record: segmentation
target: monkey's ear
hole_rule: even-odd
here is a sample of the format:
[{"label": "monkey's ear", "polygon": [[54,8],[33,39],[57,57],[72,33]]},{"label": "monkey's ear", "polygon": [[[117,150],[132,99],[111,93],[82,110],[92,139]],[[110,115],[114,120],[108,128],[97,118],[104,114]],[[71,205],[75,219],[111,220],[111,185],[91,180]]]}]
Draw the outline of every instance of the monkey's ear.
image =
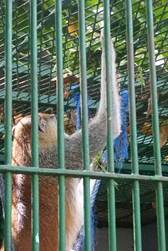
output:
[{"label": "monkey's ear", "polygon": [[14,136],[15,132],[16,125],[15,124],[12,128],[12,136]]},{"label": "monkey's ear", "polygon": [[12,136],[14,136],[15,132],[15,130],[16,126],[23,117],[22,114],[16,114],[18,115],[14,115],[13,118],[13,123],[12,132]]},{"label": "monkey's ear", "polygon": [[14,115],[13,118],[13,123],[15,127],[18,123],[23,117],[23,115],[21,114],[16,114],[18,115]]},{"label": "monkey's ear", "polygon": [[39,116],[39,131],[45,133],[47,128],[47,123],[45,119]]}]

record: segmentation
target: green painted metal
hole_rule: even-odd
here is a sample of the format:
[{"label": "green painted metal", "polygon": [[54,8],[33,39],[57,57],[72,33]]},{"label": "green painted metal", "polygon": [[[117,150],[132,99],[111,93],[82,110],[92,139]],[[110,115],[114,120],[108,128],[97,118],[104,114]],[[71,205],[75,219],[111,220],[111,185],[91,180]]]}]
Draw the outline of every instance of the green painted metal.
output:
[{"label": "green painted metal", "polygon": [[[12,1],[8,0],[6,2],[6,8],[5,29],[5,60],[6,58],[5,65],[5,80],[6,84],[5,93],[5,163],[11,165],[12,155],[12,102],[12,6]],[[10,251],[12,242],[11,241],[11,216],[12,194],[12,177],[10,172],[8,171],[5,175],[5,228],[3,229],[8,229],[8,231],[4,231],[5,240],[4,241],[5,247],[5,251]]]},{"label": "green painted metal", "polygon": [[19,167],[14,166],[0,165],[0,172],[5,173],[11,171],[9,172],[16,173],[31,174],[36,174],[53,176],[57,176],[64,175],[68,177],[79,177],[83,178],[84,177],[88,177],[98,179],[104,179],[111,180],[109,179],[119,180],[123,180],[125,179],[131,181],[136,180],[148,182],[154,182],[156,183],[160,181],[161,182],[168,182],[168,178],[167,176],[153,175],[131,174],[123,174],[108,172],[85,171],[79,170],[63,169],[59,169],[47,168],[49,167],[43,168],[31,167],[27,168],[19,166]]},{"label": "green painted metal", "polygon": [[[113,146],[113,137],[112,132],[113,122],[110,118],[112,114],[112,91],[109,83],[113,82],[113,78],[111,72],[111,65],[109,53],[111,36],[110,35],[110,0],[104,0],[104,39],[107,82],[107,93],[108,135],[107,139],[108,153],[108,172],[94,172],[89,170],[89,165],[90,161],[89,154],[88,121],[87,88],[86,38],[85,29],[85,7],[86,1],[82,0],[78,0],[79,12],[80,81],[81,85],[82,109],[82,124],[83,132],[82,136],[83,144],[83,164],[84,170],[66,170],[64,167],[64,114],[63,71],[62,20],[62,0],[57,0],[55,10],[56,44],[57,64],[58,104],[57,102],[58,116],[58,142],[59,169],[47,168],[38,168],[39,163],[38,120],[38,100],[37,57],[37,0],[31,0],[30,5],[31,62],[31,75],[32,119],[32,167],[15,167],[11,165],[11,148],[12,136],[11,132],[12,124],[12,102],[15,98],[15,94],[12,90],[12,0],[6,0],[5,39],[6,76],[5,105],[5,135],[5,165],[0,165],[0,170],[5,176],[5,230],[5,250],[11,251],[11,211],[12,173],[20,173],[32,175],[32,201],[33,199],[32,243],[33,251],[39,251],[39,175],[50,175],[57,176],[59,181],[59,210],[58,214],[59,222],[59,251],[66,251],[66,245],[65,200],[65,177],[79,177],[84,179],[84,209],[85,231],[85,251],[91,251],[91,233],[90,210],[90,178],[105,179],[108,185],[108,210],[109,232],[109,250],[113,251],[117,251],[116,232],[115,186],[114,181],[127,181],[132,184],[133,225],[134,239],[134,250],[138,251],[142,251],[141,228],[140,187],[141,182],[154,183],[156,188],[158,246],[158,251],[166,251],[163,185],[168,182],[168,177],[161,174],[168,175],[167,166],[162,166],[161,161],[159,133],[159,123],[157,97],[157,88],[155,62],[154,33],[153,10],[152,11],[153,4],[152,0],[146,0],[148,39],[148,45],[150,69],[150,76],[152,100],[153,120],[154,147],[155,167],[155,174],[152,165],[138,165],[136,117],[135,94],[135,84],[133,36],[133,18],[132,14],[133,0],[125,0],[127,35],[128,67],[128,75],[130,102],[131,147],[131,169],[126,166],[123,170],[125,173],[115,173]],[[53,106],[57,103],[56,96],[51,96],[49,101],[49,95],[43,95],[39,100],[44,104],[51,101]],[[21,93],[21,101],[29,101],[27,94]],[[149,166],[149,175],[139,174],[145,173]],[[4,99],[3,91],[0,98]],[[17,96],[16,92],[16,98],[19,103]]]},{"label": "green painted metal", "polygon": [[[64,90],[63,81],[63,63],[62,42],[62,0],[58,0],[57,2],[56,0],[56,14],[55,18],[56,34],[56,45],[57,67],[57,82],[58,104],[57,108],[58,116],[58,125],[57,130],[58,140],[57,142],[59,147],[58,148],[58,160],[59,166],[61,170],[64,170],[64,116],[64,99],[63,88]],[[65,215],[65,176],[61,175],[59,178],[59,208],[58,212],[59,228],[59,250],[61,251],[65,251],[66,249],[66,238],[65,240],[66,235],[65,234],[66,230]]]},{"label": "green painted metal", "polygon": [[[158,175],[154,176],[154,168],[153,164],[139,164],[140,175],[137,176],[140,177],[144,175],[149,179],[149,181],[151,176],[154,181],[156,176],[156,180],[160,180],[157,178],[159,177],[163,178],[164,181],[167,175],[168,177],[168,165],[162,165],[164,176],[160,175],[162,176]],[[25,170],[24,168],[19,166],[19,167],[8,165],[4,165],[3,166],[4,160],[0,166],[0,172],[5,173],[5,170],[15,172],[15,167],[16,169],[17,174],[19,171],[19,169],[21,173],[31,173],[30,168],[27,172],[27,167]],[[125,163],[123,169],[122,175],[129,174],[131,174],[132,171],[129,163]],[[32,167],[34,171],[32,171],[32,173],[43,173],[43,169],[45,174],[45,170],[49,170],[49,174],[51,174],[52,172],[52,168],[48,167],[42,169],[37,169],[36,167]],[[84,176],[87,176],[88,173],[92,173],[90,174],[96,173],[97,176],[97,172],[90,171],[86,171],[84,172],[81,170],[80,172],[79,170],[80,176],[84,173],[83,177]],[[103,177],[102,174],[106,176],[107,175],[112,173],[108,172],[98,172],[99,175],[100,173],[100,177]],[[72,170],[72,174],[73,173],[77,171]],[[68,170],[65,170],[65,174],[66,174]],[[58,171],[58,173],[62,173],[62,171]],[[58,168],[57,170],[56,168],[56,174],[57,172]],[[54,174],[55,174],[55,170],[53,173]],[[136,177],[136,176],[137,175],[133,176]],[[68,174],[69,176],[69,171]],[[63,172],[64,174],[64,171]],[[85,174],[86,173],[86,175]]]},{"label": "green painted metal", "polygon": [[[113,173],[114,171],[114,161],[113,140],[113,123],[112,116],[113,112],[112,111],[113,107],[112,102],[112,92],[111,83],[114,84],[115,79],[113,78],[111,68],[112,64],[110,54],[109,52],[111,47],[110,44],[111,44],[110,25],[110,2],[109,0],[105,0],[103,1],[104,7],[104,38],[105,56],[106,72],[107,88],[106,86],[107,94],[107,129],[108,135],[107,139],[108,159],[108,170]],[[109,250],[112,251],[116,251],[117,249],[116,236],[116,218],[115,197],[115,187],[114,183],[112,179],[110,179],[109,182],[107,190],[108,196],[108,209],[109,237]]]},{"label": "green painted metal", "polygon": [[[152,0],[148,0],[146,1],[147,17],[147,21],[148,43],[149,58],[150,68],[150,77],[151,87],[152,109],[152,121],[154,148],[155,166],[155,170],[157,175],[162,175],[161,159],[160,144],[159,122],[158,109],[158,104],[157,99],[158,101],[157,92],[156,70],[155,63],[155,55],[154,36],[154,32],[153,11],[153,2]],[[164,205],[163,186],[161,182],[158,182],[156,186],[156,195],[157,221],[158,243],[158,247],[159,251],[166,251],[166,245],[165,228],[164,209]]]},{"label": "green painted metal", "polygon": [[[81,98],[82,120],[82,144],[83,162],[84,170],[88,170],[89,168],[90,161],[89,156],[89,147],[88,126],[88,110],[87,83],[87,79],[86,58],[86,50],[85,46],[86,42],[85,33],[86,28],[85,25],[85,2],[84,0],[80,0],[78,1],[79,9],[79,41],[79,48],[80,70],[80,84]],[[84,218],[85,240],[85,250],[87,251],[91,251],[91,237],[90,206],[90,181],[89,177],[85,177],[84,180]]]},{"label": "green painted metal", "polygon": [[[31,105],[32,113],[32,165],[38,167],[39,163],[39,149],[38,128],[38,120],[39,122],[38,115],[38,89],[37,68],[37,1],[35,0],[31,0],[30,5],[30,26],[31,48],[31,95],[32,107]],[[39,177],[37,174],[33,174],[35,175],[32,175],[32,245],[33,251],[38,251],[39,249]]]},{"label": "green painted metal", "polygon": [[[138,156],[137,143],[137,135],[136,114],[135,92],[135,84],[134,77],[135,79],[134,64],[134,58],[133,37],[133,28],[132,7],[132,0],[126,0],[126,13],[127,35],[127,42],[128,64],[128,83],[129,89],[130,115],[131,137],[131,156],[132,162],[131,164],[132,172],[136,174],[139,174]],[[133,217],[133,222],[134,244],[134,250],[139,251],[143,250],[142,249],[141,230],[141,214],[140,209],[141,211],[140,204],[140,190],[139,181],[135,180],[133,183],[132,191]]]}]

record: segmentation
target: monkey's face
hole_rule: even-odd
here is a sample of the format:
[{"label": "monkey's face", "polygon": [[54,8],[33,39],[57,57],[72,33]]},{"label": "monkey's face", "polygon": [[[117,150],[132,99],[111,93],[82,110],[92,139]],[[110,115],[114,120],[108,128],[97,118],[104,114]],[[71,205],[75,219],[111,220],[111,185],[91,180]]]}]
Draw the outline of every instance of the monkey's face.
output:
[{"label": "monkey's face", "polygon": [[[56,144],[57,134],[57,125],[55,115],[53,114],[39,113],[39,121],[38,128],[39,138],[39,142],[40,148],[49,148]],[[26,144],[31,143],[32,125],[31,115],[22,118],[13,128],[13,135],[15,140],[21,141]]]},{"label": "monkey's face", "polygon": [[54,114],[50,114],[40,113],[39,116],[39,135],[40,147],[45,149],[46,148],[50,148],[56,145],[57,135],[57,125],[56,118]]}]

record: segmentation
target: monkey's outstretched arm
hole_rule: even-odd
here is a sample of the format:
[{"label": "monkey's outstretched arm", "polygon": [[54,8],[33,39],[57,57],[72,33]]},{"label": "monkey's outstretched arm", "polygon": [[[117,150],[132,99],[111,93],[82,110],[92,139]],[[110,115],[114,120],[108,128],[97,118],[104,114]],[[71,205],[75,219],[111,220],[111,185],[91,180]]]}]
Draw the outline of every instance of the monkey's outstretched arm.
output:
[{"label": "monkey's outstretched arm", "polygon": [[[102,151],[106,144],[107,134],[107,115],[106,106],[107,108],[106,99],[106,72],[105,59],[104,46],[102,50],[101,63],[101,94],[99,108],[96,116],[90,121],[88,126],[89,132],[89,149],[91,161],[95,157],[98,152]],[[73,168],[82,168],[82,131],[80,130],[70,136],[66,135],[65,138],[65,157],[66,167]],[[113,94],[113,115],[112,119],[114,122],[113,137],[116,138],[120,133],[120,103],[116,79],[115,55],[115,53],[113,45],[111,40],[111,47],[109,52],[110,54],[112,64],[111,67],[113,81],[113,85],[111,89]]]}]

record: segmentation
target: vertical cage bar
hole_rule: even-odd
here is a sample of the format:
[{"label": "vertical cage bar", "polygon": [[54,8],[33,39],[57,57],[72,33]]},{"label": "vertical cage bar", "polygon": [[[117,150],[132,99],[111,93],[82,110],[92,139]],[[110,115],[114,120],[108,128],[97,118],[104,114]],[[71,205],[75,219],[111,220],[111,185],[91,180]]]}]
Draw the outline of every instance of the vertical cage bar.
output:
[{"label": "vertical cage bar", "polygon": [[[108,157],[108,169],[111,173],[115,171],[114,166],[114,162],[113,141],[113,126],[112,113],[113,115],[112,109],[113,111],[112,102],[112,92],[111,83],[114,84],[115,78],[117,76],[112,76],[111,66],[116,67],[112,65],[110,54],[111,45],[110,18],[110,1],[108,0],[104,0],[104,35],[105,57],[106,69],[107,91],[107,127],[108,135],[107,139]],[[112,251],[116,251],[117,249],[116,236],[116,219],[115,198],[115,188],[114,184],[112,180],[110,180],[108,186],[108,211],[109,233],[109,250]]]},{"label": "vertical cage bar", "polygon": [[[133,37],[133,28],[132,7],[132,0],[126,0],[126,14],[127,36],[127,42],[128,64],[128,72],[129,94],[130,100],[129,98],[130,106],[130,114],[131,136],[131,148],[132,172],[135,174],[139,174],[138,156],[137,143],[137,135],[136,114],[135,92],[135,88],[134,75],[135,75],[134,68],[134,58]],[[139,181],[134,180],[133,185],[132,193],[133,209],[133,224],[134,230],[133,228],[134,234],[134,250],[139,251],[143,250],[142,249],[141,230],[141,220],[140,199],[140,188]]]},{"label": "vertical cage bar", "polygon": [[[12,2],[11,0],[7,0],[6,2],[5,35],[5,77],[6,83],[5,88],[5,163],[9,165],[11,165],[12,155],[12,6]],[[12,177],[10,172],[5,173],[5,228],[4,235],[5,233],[5,238],[4,242],[6,251],[10,251],[12,242],[11,241],[11,216],[12,194]]]},{"label": "vertical cage bar", "polygon": [[[57,66],[57,74],[58,96],[58,104],[57,108],[58,116],[58,131],[57,129],[58,140],[57,145],[58,143],[58,163],[60,168],[64,170],[64,116],[64,100],[63,87],[64,89],[63,82],[63,58],[62,37],[62,0],[56,0],[56,17],[55,21],[56,29],[56,44]],[[66,231],[65,216],[65,178],[62,174],[59,178],[59,215],[58,213],[59,221],[59,250],[61,251],[65,251],[66,249],[66,244],[65,235]]]},{"label": "vertical cage bar", "polygon": [[[155,55],[154,34],[153,9],[153,2],[152,0],[148,0],[146,1],[147,17],[147,21],[148,43],[149,60],[150,66],[150,77],[151,87],[152,109],[152,122],[154,147],[155,167],[155,171],[157,175],[162,175],[161,157],[160,146],[160,142],[159,121],[158,107],[157,86],[156,74],[155,59]],[[166,251],[165,227],[164,208],[164,204],[163,187],[162,182],[158,182],[156,185],[156,193],[157,215],[157,221],[158,243],[158,247],[159,251]]]},{"label": "vertical cage bar", "polygon": [[[39,163],[39,152],[38,123],[38,88],[37,67],[37,0],[31,0],[30,7],[30,16],[31,48],[31,86],[32,116],[32,166],[34,166],[38,167]],[[38,251],[39,249],[39,178],[38,174],[34,174],[32,177],[32,247],[33,251]]]},{"label": "vertical cage bar", "polygon": [[[85,1],[83,0],[79,0],[79,50],[80,56],[79,54],[80,64],[80,86],[81,90],[82,108],[82,140],[83,146],[82,148],[83,152],[83,157],[84,169],[87,170],[89,169],[90,160],[89,157],[89,147],[88,126],[88,106],[87,85],[87,70],[86,55],[85,40],[86,42],[85,29],[86,31],[85,24]],[[90,181],[89,177],[85,177],[84,180],[84,206],[85,238],[85,249],[86,251],[90,251],[91,249],[91,231],[90,210]]]}]

